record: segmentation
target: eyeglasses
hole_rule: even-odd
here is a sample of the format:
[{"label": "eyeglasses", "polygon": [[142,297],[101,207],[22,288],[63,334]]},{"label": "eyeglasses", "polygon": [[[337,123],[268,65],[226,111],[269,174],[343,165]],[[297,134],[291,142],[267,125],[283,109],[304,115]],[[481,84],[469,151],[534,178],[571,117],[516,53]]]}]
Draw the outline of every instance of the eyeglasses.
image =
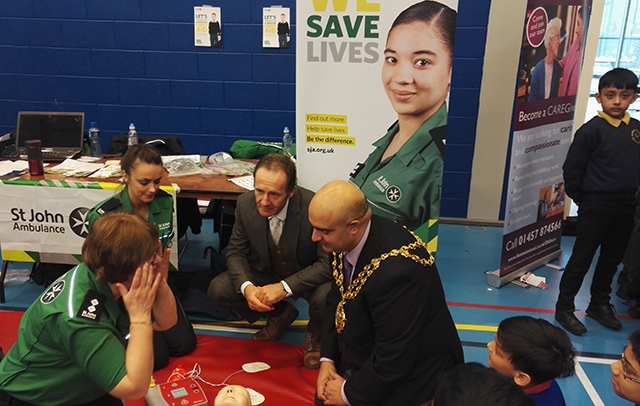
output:
[{"label": "eyeglasses", "polygon": [[624,355],[624,350],[621,356],[621,357],[621,359],[622,369],[624,378],[629,380],[637,384],[640,384],[640,380],[629,376],[628,369],[629,369],[629,365]]}]

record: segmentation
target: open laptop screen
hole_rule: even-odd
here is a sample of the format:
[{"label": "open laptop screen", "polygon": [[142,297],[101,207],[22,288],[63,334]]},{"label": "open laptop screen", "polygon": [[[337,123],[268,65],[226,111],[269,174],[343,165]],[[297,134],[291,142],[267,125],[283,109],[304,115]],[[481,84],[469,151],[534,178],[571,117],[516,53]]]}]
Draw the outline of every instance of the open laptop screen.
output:
[{"label": "open laptop screen", "polygon": [[80,112],[19,112],[18,117],[17,136],[18,148],[24,148],[26,140],[40,139],[42,142],[42,148],[55,148],[82,149],[84,125],[84,113]]}]

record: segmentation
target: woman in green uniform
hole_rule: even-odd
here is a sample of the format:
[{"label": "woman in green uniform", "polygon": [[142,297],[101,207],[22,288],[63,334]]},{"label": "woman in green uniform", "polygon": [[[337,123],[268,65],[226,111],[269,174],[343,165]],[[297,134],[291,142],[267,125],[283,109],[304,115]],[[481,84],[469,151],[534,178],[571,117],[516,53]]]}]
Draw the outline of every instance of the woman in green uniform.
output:
[{"label": "woman in green uniform", "polygon": [[453,9],[434,1],[422,1],[407,8],[395,19],[388,34],[381,77],[384,89],[399,119],[389,128],[386,135],[374,143],[375,150],[370,154],[364,163],[359,163],[350,175],[350,181],[357,185],[366,196],[374,213],[389,218],[414,230],[429,220],[438,218],[442,178],[447,112],[445,101],[449,92],[451,72],[456,13]]},{"label": "woman in green uniform", "polygon": [[146,219],[157,227],[164,254],[167,259],[165,265],[161,270],[163,277],[154,308],[154,318],[157,312],[172,314],[175,321],[164,329],[154,325],[154,371],[168,364],[170,356],[178,357],[188,354],[195,349],[197,342],[196,335],[183,310],[167,283],[169,268],[169,250],[173,236],[173,197],[159,188],[164,171],[161,157],[153,147],[145,144],[138,144],[129,148],[121,160],[121,166],[125,187],[114,196],[96,205],[89,214],[89,228],[103,214],[116,211],[132,212]]},{"label": "woman in green uniform", "polygon": [[[152,312],[162,279],[160,269],[166,260],[158,255],[158,233],[156,227],[138,216],[128,213],[114,213],[97,220],[82,246],[83,262],[52,284],[26,311],[20,323],[18,338],[0,364],[0,405],[122,405],[121,399],[137,399],[147,394],[153,365],[152,325],[165,324],[166,320],[157,317],[152,322]],[[122,299],[124,310],[116,302]]]}]

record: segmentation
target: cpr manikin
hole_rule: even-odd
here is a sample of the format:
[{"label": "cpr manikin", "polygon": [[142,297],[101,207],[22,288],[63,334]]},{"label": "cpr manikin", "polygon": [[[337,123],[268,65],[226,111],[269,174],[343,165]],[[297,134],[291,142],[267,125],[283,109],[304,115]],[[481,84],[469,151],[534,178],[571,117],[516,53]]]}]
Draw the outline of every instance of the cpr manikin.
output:
[{"label": "cpr manikin", "polygon": [[218,393],[214,401],[214,406],[251,406],[251,398],[250,394],[248,390],[242,386],[238,385],[230,385],[221,389]]}]

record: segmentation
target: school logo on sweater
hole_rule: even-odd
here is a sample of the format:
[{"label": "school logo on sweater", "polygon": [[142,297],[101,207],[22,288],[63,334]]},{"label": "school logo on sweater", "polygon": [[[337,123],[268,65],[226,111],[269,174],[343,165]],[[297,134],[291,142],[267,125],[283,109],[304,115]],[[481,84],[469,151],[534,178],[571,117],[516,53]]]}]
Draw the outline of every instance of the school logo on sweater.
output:
[{"label": "school logo on sweater", "polygon": [[636,129],[634,129],[633,131],[632,129],[631,135],[632,139],[635,143],[640,144],[640,131]]}]

